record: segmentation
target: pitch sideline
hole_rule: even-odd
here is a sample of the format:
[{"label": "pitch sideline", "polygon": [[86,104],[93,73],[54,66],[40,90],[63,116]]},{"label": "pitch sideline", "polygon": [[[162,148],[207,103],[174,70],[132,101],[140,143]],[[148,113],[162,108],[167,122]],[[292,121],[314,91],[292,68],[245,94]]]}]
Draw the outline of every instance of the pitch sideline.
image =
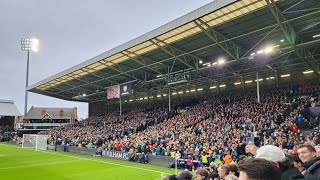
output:
[{"label": "pitch sideline", "polygon": [[[68,155],[57,153],[45,151],[37,151],[33,149],[26,149],[28,150],[44,153],[57,155],[73,158],[85,160],[90,160],[90,161],[102,163],[114,165],[128,168],[137,169],[147,171],[154,172],[162,174],[171,174],[169,173],[163,172],[155,170],[148,169],[136,167],[129,166],[115,163],[113,163],[105,161],[97,160],[86,158],[82,158],[74,156]],[[21,147],[17,147],[1,143],[0,144],[0,145],[7,146],[7,147],[11,147],[15,148],[22,149]]]}]

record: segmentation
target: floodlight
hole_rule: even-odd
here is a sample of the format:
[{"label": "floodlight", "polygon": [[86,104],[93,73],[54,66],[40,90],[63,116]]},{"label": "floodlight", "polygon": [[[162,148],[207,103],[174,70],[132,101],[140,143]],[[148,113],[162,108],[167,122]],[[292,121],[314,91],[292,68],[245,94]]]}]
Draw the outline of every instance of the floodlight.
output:
[{"label": "floodlight", "polygon": [[225,59],[223,58],[219,58],[217,62],[217,63],[221,65],[225,63]]},{"label": "floodlight", "polygon": [[308,71],[304,71],[303,74],[309,74],[315,72],[312,70],[306,70]]},{"label": "floodlight", "polygon": [[270,47],[265,48],[264,51],[266,54],[272,53],[273,51],[273,47],[270,46]]},{"label": "floodlight", "polygon": [[281,75],[280,77],[290,77],[290,74],[283,74],[285,75]]},{"label": "floodlight", "polygon": [[263,50],[260,50],[256,53],[259,54],[260,54],[264,52]]},{"label": "floodlight", "polygon": [[320,37],[320,34],[316,34],[318,35],[311,36],[314,38]]}]

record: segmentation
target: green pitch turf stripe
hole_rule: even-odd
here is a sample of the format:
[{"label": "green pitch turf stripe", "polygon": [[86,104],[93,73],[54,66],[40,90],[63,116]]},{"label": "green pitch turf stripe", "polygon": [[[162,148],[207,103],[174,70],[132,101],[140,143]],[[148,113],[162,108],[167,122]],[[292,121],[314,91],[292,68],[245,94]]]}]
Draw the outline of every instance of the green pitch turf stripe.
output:
[{"label": "green pitch turf stripe", "polygon": [[8,167],[0,168],[0,170],[12,169],[21,168],[31,167],[38,166],[52,165],[61,164],[66,164],[75,162],[79,162],[81,160],[72,160],[70,161],[64,161],[52,162],[48,163],[34,164],[19,166]]},{"label": "green pitch turf stripe", "polygon": [[[118,166],[129,168],[141,170],[146,171],[154,172],[162,174],[171,174],[169,173],[168,173],[160,171],[148,169],[142,168],[131,166],[124,165],[115,163],[113,163],[105,161],[91,159],[87,158],[83,158],[75,156],[67,155],[53,152],[43,151],[39,151],[32,149],[24,149],[27,150],[33,151],[37,152],[50,154],[62,156],[73,158],[77,159],[86,160],[102,163]],[[10,145],[2,144],[0,144],[0,145],[14,148],[22,149],[22,148]]]}]

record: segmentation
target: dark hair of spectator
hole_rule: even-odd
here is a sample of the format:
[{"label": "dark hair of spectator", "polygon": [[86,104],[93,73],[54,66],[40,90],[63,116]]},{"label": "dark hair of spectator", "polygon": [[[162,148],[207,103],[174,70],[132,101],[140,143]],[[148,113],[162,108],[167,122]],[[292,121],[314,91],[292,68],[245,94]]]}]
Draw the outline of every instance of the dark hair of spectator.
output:
[{"label": "dark hair of spectator", "polygon": [[311,145],[307,144],[303,144],[298,148],[304,148],[304,147],[308,149],[308,151],[312,152],[316,152],[315,148]]},{"label": "dark hair of spectator", "polygon": [[248,158],[250,159],[246,159],[239,162],[238,165],[239,172],[245,172],[248,178],[247,180],[280,180],[281,178],[281,174],[280,170],[276,165],[276,164],[270,161],[264,159],[256,158]]},{"label": "dark hair of spectator", "polygon": [[196,174],[198,174],[204,177],[208,178],[209,174],[209,172],[205,169],[198,169],[196,172]]}]

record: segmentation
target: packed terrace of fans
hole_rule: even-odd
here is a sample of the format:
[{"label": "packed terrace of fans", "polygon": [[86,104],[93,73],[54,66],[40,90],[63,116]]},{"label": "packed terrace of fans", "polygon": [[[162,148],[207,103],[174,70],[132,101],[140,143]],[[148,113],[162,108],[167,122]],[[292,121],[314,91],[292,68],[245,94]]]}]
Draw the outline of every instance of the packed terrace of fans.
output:
[{"label": "packed terrace of fans", "polygon": [[[229,154],[235,159],[244,154],[246,137],[252,137],[259,146],[270,144],[287,149],[291,153],[296,152],[297,146],[306,142],[313,145],[320,144],[320,130],[318,124],[312,124],[308,116],[308,107],[319,105],[320,89],[318,85],[307,85],[289,85],[279,88],[266,89],[261,91],[261,103],[257,103],[255,91],[221,93],[216,95],[206,97],[195,103],[185,112],[169,116],[167,112],[167,107],[166,103],[148,104],[132,107],[119,117],[118,113],[111,113],[97,117],[91,117],[83,121],[70,124],[66,126],[41,132],[39,134],[48,134],[50,143],[66,144],[73,146],[94,148],[93,147],[126,152],[130,151],[150,153],[157,155],[169,155],[177,151],[182,158],[187,158],[191,155],[196,159],[202,154],[210,155],[210,161],[214,161],[215,156]],[[181,101],[175,100],[173,107],[181,107],[190,106],[191,102],[196,102],[194,98]],[[310,134],[302,134],[301,129],[313,129]]]}]

